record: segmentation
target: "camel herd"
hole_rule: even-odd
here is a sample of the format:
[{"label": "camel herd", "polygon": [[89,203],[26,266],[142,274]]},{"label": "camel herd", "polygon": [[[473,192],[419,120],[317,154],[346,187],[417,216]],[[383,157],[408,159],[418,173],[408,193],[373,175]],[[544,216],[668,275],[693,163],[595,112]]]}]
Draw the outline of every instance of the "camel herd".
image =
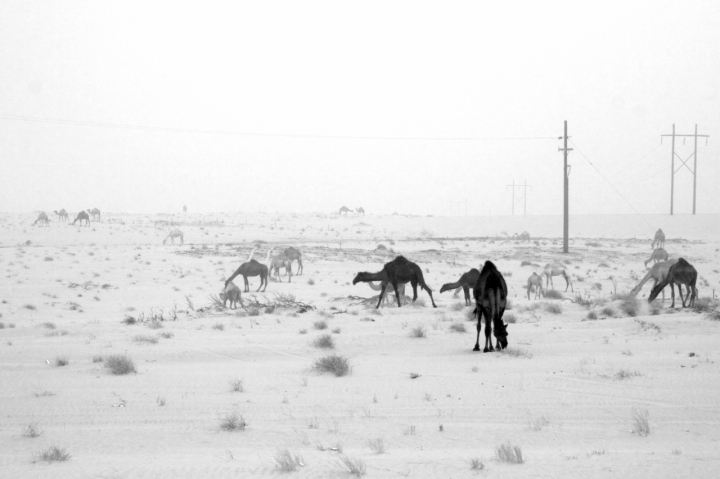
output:
[{"label": "camel herd", "polygon": [[[99,209],[93,207],[92,209],[82,210],[78,213],[75,219],[71,224],[75,225],[79,220],[81,227],[84,220],[85,222],[85,226],[89,226],[91,216],[93,220],[100,221],[101,217],[101,213]],[[37,219],[31,226],[34,226],[39,223],[39,226],[44,226],[48,227],[50,221],[47,214],[44,212],[40,212]],[[69,222],[69,215],[65,209],[61,209],[60,211],[53,211],[57,216],[59,222]]]}]

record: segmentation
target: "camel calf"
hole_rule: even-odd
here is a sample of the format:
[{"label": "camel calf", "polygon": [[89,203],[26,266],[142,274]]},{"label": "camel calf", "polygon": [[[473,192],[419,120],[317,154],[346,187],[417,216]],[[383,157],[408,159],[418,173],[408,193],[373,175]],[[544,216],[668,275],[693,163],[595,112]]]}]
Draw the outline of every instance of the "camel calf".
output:
[{"label": "camel calf", "polygon": [[542,277],[536,273],[534,271],[528,279],[527,284],[527,292],[528,300],[530,300],[530,296],[532,287],[535,287],[535,299],[537,299],[541,294],[544,298],[545,292],[542,285]]},{"label": "camel calf", "polygon": [[236,309],[238,301],[243,308],[244,308],[241,298],[241,293],[239,288],[230,280],[225,286],[219,294],[220,298],[223,302],[223,306],[227,308],[227,301],[230,300],[230,309]]},{"label": "camel calf", "polygon": [[647,267],[647,264],[652,261],[656,262],[667,261],[668,259],[668,255],[666,251],[662,248],[657,248],[652,253],[650,258],[644,262],[645,267]]}]

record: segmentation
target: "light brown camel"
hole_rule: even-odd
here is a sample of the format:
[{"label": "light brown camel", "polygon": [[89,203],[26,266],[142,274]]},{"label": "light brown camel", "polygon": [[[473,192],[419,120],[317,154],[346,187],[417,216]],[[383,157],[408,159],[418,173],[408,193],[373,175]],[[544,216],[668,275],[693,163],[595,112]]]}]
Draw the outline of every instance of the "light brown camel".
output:
[{"label": "light brown camel", "polygon": [[399,284],[410,282],[413,288],[413,303],[417,298],[417,288],[418,284],[429,294],[433,307],[437,308],[432,295],[432,290],[426,285],[421,268],[416,264],[408,260],[402,256],[397,256],[393,261],[386,263],[381,271],[376,273],[362,272],[358,273],[353,281],[353,285],[362,282],[381,281],[382,287],[379,300],[376,309],[378,309],[382,300],[388,285],[392,285],[396,295],[398,307],[401,307],[401,301],[399,291]]},{"label": "light brown camel", "polygon": [[69,217],[68,214],[65,209],[61,209],[58,213],[58,211],[54,211],[54,212],[58,217],[59,221],[69,221]]},{"label": "light brown camel", "polygon": [[[372,282],[367,283],[374,291],[383,291],[383,286],[382,282],[376,284]],[[405,296],[405,283],[398,283],[398,290],[401,299]],[[387,306],[389,305],[389,301],[388,296],[390,295],[385,295],[380,304],[382,308],[383,303]],[[387,287],[387,285],[384,286]],[[396,300],[397,302],[397,297]]]},{"label": "light brown camel", "polygon": [[689,301],[687,306],[692,307],[698,294],[696,286],[697,278],[697,272],[695,268],[682,258],[679,258],[676,264],[672,265],[669,270],[666,277],[654,287],[647,301],[651,303],[668,283],[671,287],[672,304],[670,308],[674,308],[675,300],[674,285],[677,284],[682,303],[682,308],[686,307],[685,298],[683,298],[682,285],[686,285],[687,290],[687,294]]},{"label": "light brown camel", "polygon": [[296,275],[301,275],[303,270],[302,257],[302,253],[297,249],[293,247],[289,247],[284,250],[284,255],[290,260],[291,264],[293,260],[298,262],[298,270]]},{"label": "light brown camel", "polygon": [[163,240],[163,244],[166,244],[167,239],[171,239],[172,244],[174,244],[174,242],[175,238],[179,238],[180,241],[182,246],[184,243],[184,237],[183,232],[178,229],[175,229],[171,231],[170,232],[167,237]]},{"label": "light brown camel", "polygon": [[657,262],[663,261],[667,261],[668,259],[668,255],[666,251],[662,248],[659,248],[654,250],[649,259],[644,262],[645,267],[647,267],[647,264],[652,261]]},{"label": "light brown camel", "polygon": [[288,279],[288,283],[292,282],[291,281],[292,273],[291,264],[291,260],[283,254],[272,257],[268,266],[269,272],[269,276],[272,277],[273,271],[274,269],[278,282],[282,282],[280,276],[279,268],[285,268]]},{"label": "light brown camel", "polygon": [[657,246],[657,248],[661,248],[664,247],[665,241],[665,235],[662,229],[658,229],[656,233],[653,241],[651,245],[651,246],[654,250]]},{"label": "light brown camel", "polygon": [[534,271],[527,281],[527,292],[528,300],[530,300],[531,289],[534,287],[535,289],[535,295],[534,299],[538,299],[541,294],[544,298],[545,292],[542,285],[542,277],[536,273]]},{"label": "light brown camel", "polygon": [[41,227],[43,225],[47,227],[49,226],[49,221],[50,221],[46,213],[45,212],[41,212],[36,220],[32,225],[33,226],[37,224],[39,221]]},{"label": "light brown camel", "polygon": [[466,306],[471,305],[470,292],[470,288],[474,288],[480,275],[480,271],[474,268],[473,268],[462,275],[457,282],[445,284],[441,287],[440,291],[441,295],[445,291],[462,287],[465,296]]},{"label": "light brown camel", "polygon": [[574,293],[570,276],[567,271],[565,266],[560,263],[556,262],[554,263],[548,263],[544,268],[540,276],[546,276],[546,291],[548,288],[548,284],[554,288],[552,276],[563,276],[566,281],[566,292],[569,286]]},{"label": "light brown camel", "polygon": [[80,221],[80,226],[82,226],[83,219],[86,223],[86,226],[89,226],[90,221],[90,217],[87,212],[83,211],[80,211],[77,215],[75,219],[72,224],[73,226],[76,222]]},{"label": "light brown camel", "polygon": [[363,215],[361,216],[365,216],[365,211],[363,207],[358,207],[360,208],[356,208],[356,213],[358,216]]},{"label": "light brown camel", "polygon": [[[654,283],[651,290],[655,288],[660,281],[664,280],[671,266],[677,263],[677,259],[672,259],[667,261],[655,263],[650,269],[643,279],[630,291],[630,297],[636,296],[639,292],[644,284],[651,279],[653,279]],[[664,288],[662,291],[663,303],[665,299],[664,294]]]},{"label": "light brown camel", "polygon": [[91,216],[93,220],[95,220],[99,221],[101,218],[101,214],[99,209],[95,208],[91,209],[88,209],[87,211]]},{"label": "light brown camel", "polygon": [[346,216],[348,212],[352,212],[351,211],[348,207],[344,206],[342,206],[339,211],[339,214],[341,215],[345,214]]},{"label": "light brown camel", "polygon": [[223,302],[223,306],[227,308],[227,301],[230,300],[230,309],[236,309],[238,301],[243,308],[245,307],[242,302],[240,289],[230,280],[224,287],[220,294],[219,293],[220,298]]},{"label": "light brown camel", "polygon": [[473,313],[477,315],[477,337],[473,351],[480,351],[479,340],[483,315],[485,319],[485,343],[484,352],[494,351],[490,337],[493,331],[496,339],[496,346],[498,350],[507,348],[507,325],[501,320],[507,305],[507,296],[508,290],[504,278],[491,261],[486,261],[479,278],[474,289],[474,296],[476,303],[476,308]]}]

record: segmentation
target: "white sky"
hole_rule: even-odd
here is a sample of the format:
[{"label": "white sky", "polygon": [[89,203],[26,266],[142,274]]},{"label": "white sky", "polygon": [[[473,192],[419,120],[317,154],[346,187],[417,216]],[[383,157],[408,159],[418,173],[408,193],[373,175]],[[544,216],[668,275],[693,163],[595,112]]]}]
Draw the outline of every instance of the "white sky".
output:
[{"label": "white sky", "polygon": [[[695,124],[711,139],[699,141],[698,213],[720,213],[720,200],[714,191],[720,180],[720,2],[596,2],[586,7],[577,2],[266,2],[230,3],[1,1],[0,7],[0,211],[98,208],[118,212],[178,212],[185,203],[191,211],[333,211],[344,205],[378,213],[457,214],[450,201],[467,201],[468,214],[510,214],[512,181],[530,183],[528,214],[562,214],[562,157],[559,140],[445,141],[334,139],[256,136],[114,128],[17,120],[22,117],[180,129],[316,136],[441,137],[560,137],[565,119],[573,142],[640,213],[669,212],[670,141],[659,142],[675,122],[678,133],[692,133]],[[571,155],[571,213],[634,213],[632,209],[575,150]],[[691,212],[693,178],[686,169],[676,176],[676,213]],[[679,142],[678,154],[686,158],[692,151],[692,141]]]}]

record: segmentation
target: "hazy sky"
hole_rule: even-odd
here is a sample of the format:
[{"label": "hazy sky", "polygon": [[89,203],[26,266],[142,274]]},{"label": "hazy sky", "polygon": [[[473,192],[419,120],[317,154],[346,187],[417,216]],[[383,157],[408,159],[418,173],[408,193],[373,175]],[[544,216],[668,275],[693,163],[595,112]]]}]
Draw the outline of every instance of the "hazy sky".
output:
[{"label": "hazy sky", "polygon": [[[621,1],[615,2],[255,2],[241,3],[13,1],[2,0],[0,12],[0,211],[98,208],[118,212],[178,212],[185,203],[191,211],[331,211],[345,205],[379,213],[458,214],[451,201],[467,201],[468,214],[510,214],[512,180],[533,185],[528,194],[528,214],[562,214],[562,154],[558,152],[564,119],[576,150],[570,155],[571,213],[665,213],[669,211],[670,141],[659,142],[675,122],[678,133],[692,133],[695,125],[711,139],[699,141],[698,213],[720,213],[720,164],[720,2]],[[676,213],[691,212],[692,176],[682,169],[676,179]],[[543,138],[532,140],[424,140],[416,138],[517,138]],[[692,152],[692,141],[679,142],[678,153],[685,158]],[[617,193],[583,157],[581,151],[621,194]]]}]

